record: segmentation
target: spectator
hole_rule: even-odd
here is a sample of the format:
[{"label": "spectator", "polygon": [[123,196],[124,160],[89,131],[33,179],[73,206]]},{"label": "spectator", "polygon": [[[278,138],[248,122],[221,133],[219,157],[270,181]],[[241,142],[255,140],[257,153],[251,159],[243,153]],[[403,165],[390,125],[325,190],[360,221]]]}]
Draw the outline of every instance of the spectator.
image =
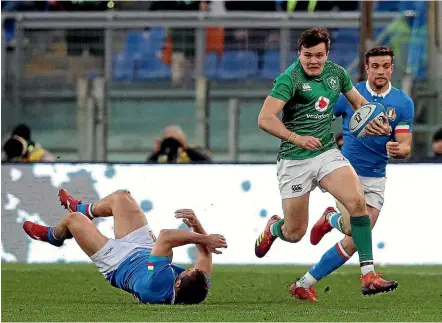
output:
[{"label": "spectator", "polygon": [[[3,148],[2,157],[2,161],[12,161],[33,162],[37,162],[41,161],[46,162],[50,162],[55,160],[54,156],[50,152],[45,149],[43,149],[40,143],[33,141],[31,137],[31,129],[27,125],[23,124],[18,124],[12,131],[11,136],[5,144]],[[26,149],[26,152],[21,150]]]},{"label": "spectator", "polygon": [[[100,74],[104,73],[104,29],[70,29],[66,29],[65,39],[67,44],[68,60],[68,67],[71,78],[75,83],[78,78],[93,72]],[[109,9],[107,1],[57,1],[60,7],[57,9],[71,12],[74,11],[105,11]],[[85,55],[87,53],[90,55]]]},{"label": "spectator", "polygon": [[150,163],[211,163],[211,160],[204,150],[196,148],[191,148],[187,146],[186,137],[181,127],[174,125],[165,128],[161,140],[156,140],[153,147],[153,154],[146,161]]},{"label": "spectator", "polygon": [[19,136],[15,135],[7,140],[3,148],[5,155],[5,161],[10,162],[25,162],[23,163],[32,162],[51,162],[55,160],[52,155],[44,149],[40,147],[30,149],[27,141],[23,138]]},{"label": "spectator", "polygon": [[[172,75],[172,81],[174,85],[182,85],[192,78],[195,52],[195,28],[170,28],[168,31],[168,36],[171,43],[172,51],[171,69]],[[165,10],[184,11],[209,11],[209,1],[154,1],[149,9],[152,11],[161,11]]]}]

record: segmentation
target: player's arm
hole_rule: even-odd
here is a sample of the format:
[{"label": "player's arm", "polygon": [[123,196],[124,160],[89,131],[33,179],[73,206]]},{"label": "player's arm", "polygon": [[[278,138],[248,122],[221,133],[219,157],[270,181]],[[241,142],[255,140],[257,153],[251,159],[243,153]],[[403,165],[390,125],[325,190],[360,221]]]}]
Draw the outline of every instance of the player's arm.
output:
[{"label": "player's arm", "polygon": [[368,103],[368,102],[359,92],[353,85],[350,75],[343,67],[341,70],[341,75],[342,79],[340,91],[345,97],[352,108],[355,111],[361,107],[362,106]]},{"label": "player's arm", "polygon": [[179,229],[163,229],[160,233],[154,246],[152,250],[151,255],[156,256],[171,257],[173,248],[189,244],[200,244],[206,246],[210,249],[222,248],[226,248],[227,246],[225,238],[221,235],[216,234],[206,235]]},{"label": "player's arm", "polygon": [[392,157],[398,159],[404,159],[409,157],[411,152],[412,134],[413,133],[395,133],[395,141],[391,141],[387,143],[386,147],[387,149],[387,153]]},{"label": "player's arm", "polygon": [[290,76],[283,73],[276,79],[272,90],[265,100],[258,117],[258,126],[268,133],[285,141],[291,142],[299,147],[310,150],[314,150],[322,146],[319,139],[311,136],[301,136],[287,129],[278,117],[285,105],[294,95],[294,85]]},{"label": "player's arm", "polygon": [[294,132],[288,130],[281,121],[278,117],[279,114],[283,109],[286,103],[287,102],[271,96],[267,96],[258,117],[258,123],[259,127],[270,134],[283,140],[288,141],[291,136],[293,137]]},{"label": "player's arm", "polygon": [[358,109],[362,106],[369,103],[359,92],[354,86],[350,89],[350,90],[344,93],[343,94],[347,100],[355,112]]},{"label": "player's arm", "polygon": [[411,152],[412,134],[412,128],[414,116],[414,104],[412,100],[407,95],[407,102],[402,116],[394,130],[394,135],[395,141],[388,142],[386,146],[388,154],[392,157],[398,159],[404,159],[409,157]]},{"label": "player's arm", "polygon": [[[200,244],[196,244],[199,254],[195,263],[194,268],[199,269],[210,275],[212,274],[212,252],[218,254],[222,252],[215,250],[210,250],[207,246]],[[193,210],[189,209],[180,209],[175,212],[177,218],[181,218],[188,227],[193,228],[194,232],[201,234],[207,235],[207,233],[203,227],[201,223],[196,216]]]}]

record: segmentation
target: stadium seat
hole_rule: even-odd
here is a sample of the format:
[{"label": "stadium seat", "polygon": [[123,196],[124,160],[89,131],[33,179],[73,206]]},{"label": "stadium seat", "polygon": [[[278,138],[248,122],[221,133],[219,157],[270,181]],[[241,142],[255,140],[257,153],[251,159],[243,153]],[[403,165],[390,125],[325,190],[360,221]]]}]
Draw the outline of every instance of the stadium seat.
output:
[{"label": "stadium seat", "polygon": [[147,34],[146,34],[141,31],[131,31],[126,34],[125,43],[125,50],[130,53],[140,52],[143,47],[143,43],[145,42],[147,38]]},{"label": "stadium seat", "polygon": [[113,78],[116,80],[129,80],[133,79],[134,75],[135,61],[135,56],[125,51],[123,51],[114,55],[113,60]]},{"label": "stadium seat", "polygon": [[148,55],[152,55],[159,51],[163,48],[164,43],[166,39],[166,33],[164,28],[158,27],[153,27],[146,31],[131,31],[126,34],[125,45],[125,49],[130,53],[145,53]]},{"label": "stadium seat", "polygon": [[207,78],[211,79],[216,78],[218,72],[219,56],[217,53],[210,53],[206,54],[205,59],[205,73]]},{"label": "stadium seat", "polygon": [[225,51],[221,61],[220,68],[218,75],[219,78],[225,80],[244,79],[244,78],[256,76],[258,71],[258,58],[257,53],[253,51],[241,50],[229,50]]},{"label": "stadium seat", "polygon": [[280,73],[280,51],[278,50],[269,50],[264,52],[263,57],[263,68],[260,70],[259,75],[261,78],[268,79],[273,79],[279,75]]},{"label": "stadium seat", "polygon": [[146,55],[146,52],[139,56],[141,57],[137,63],[137,67],[135,70],[135,80],[147,80],[162,79],[166,79],[170,78],[171,74],[170,67],[164,64],[160,59],[159,55]]},{"label": "stadium seat", "polygon": [[375,6],[375,11],[382,12],[388,11],[393,12],[397,12],[399,9],[400,1],[379,1],[376,3],[378,3],[376,7]]}]

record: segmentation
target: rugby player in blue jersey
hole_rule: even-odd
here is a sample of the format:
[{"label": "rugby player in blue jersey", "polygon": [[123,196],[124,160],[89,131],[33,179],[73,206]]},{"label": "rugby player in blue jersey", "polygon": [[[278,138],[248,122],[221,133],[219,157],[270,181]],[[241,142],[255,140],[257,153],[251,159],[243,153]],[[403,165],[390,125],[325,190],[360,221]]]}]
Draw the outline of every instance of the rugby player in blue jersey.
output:
[{"label": "rugby player in blue jersey", "polygon": [[[54,227],[47,227],[28,221],[24,223],[23,227],[25,231],[31,238],[47,242],[55,246],[61,246],[66,239],[74,238],[83,251],[88,255],[112,286],[127,291],[142,303],[159,304],[196,304],[201,302],[206,298],[210,285],[210,276],[212,272],[212,253],[222,253],[216,248],[227,248],[226,240],[222,235],[214,234],[208,235],[191,209],[182,209],[175,212],[175,217],[181,220],[194,231],[171,229],[165,229],[160,232],[157,239],[151,230],[141,209],[129,192],[123,190],[115,192],[95,203],[85,204],[73,198],[66,190],[60,189],[59,194],[61,204],[71,212],[67,215]],[[193,268],[186,270],[184,267],[172,264],[173,248],[188,244],[195,244],[200,252]],[[114,217],[114,227],[115,239],[110,239],[104,236],[91,221],[94,217],[110,217]]]},{"label": "rugby player in blue jersey", "polygon": [[[399,89],[392,87],[390,81],[394,66],[393,62],[394,54],[390,48],[383,46],[377,46],[365,53],[365,67],[367,74],[367,81],[358,83],[355,87],[368,101],[382,103],[386,109],[388,120],[391,127],[391,134],[387,136],[374,136],[358,139],[349,132],[349,122],[354,110],[342,95],[334,107],[334,116],[342,116],[343,134],[343,140],[342,153],[350,162],[358,175],[362,185],[372,228],[376,222],[384,202],[384,192],[386,180],[386,166],[390,158],[404,159],[410,155],[412,136],[412,125],[414,113],[414,104],[410,97]],[[338,202],[338,211],[333,207],[327,208],[321,217],[311,230],[311,242],[314,246],[319,243],[323,236],[335,228],[346,235],[343,239],[326,252],[318,262],[301,278],[292,287],[296,295],[304,295],[301,299],[315,301],[317,297],[312,286],[317,282],[344,264],[356,251],[351,235],[351,230],[348,211]],[[390,291],[397,288],[397,282],[393,281],[375,290],[365,286],[362,291],[364,295]]]}]

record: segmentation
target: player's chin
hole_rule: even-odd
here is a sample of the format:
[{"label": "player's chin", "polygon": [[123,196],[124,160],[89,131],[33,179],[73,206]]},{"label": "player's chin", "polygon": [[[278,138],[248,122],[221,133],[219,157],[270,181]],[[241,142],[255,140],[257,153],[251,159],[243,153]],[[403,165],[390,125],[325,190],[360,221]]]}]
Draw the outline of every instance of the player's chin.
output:
[{"label": "player's chin", "polygon": [[381,87],[385,86],[388,82],[388,80],[384,78],[378,78],[376,79],[375,80],[375,85],[379,87]]}]

